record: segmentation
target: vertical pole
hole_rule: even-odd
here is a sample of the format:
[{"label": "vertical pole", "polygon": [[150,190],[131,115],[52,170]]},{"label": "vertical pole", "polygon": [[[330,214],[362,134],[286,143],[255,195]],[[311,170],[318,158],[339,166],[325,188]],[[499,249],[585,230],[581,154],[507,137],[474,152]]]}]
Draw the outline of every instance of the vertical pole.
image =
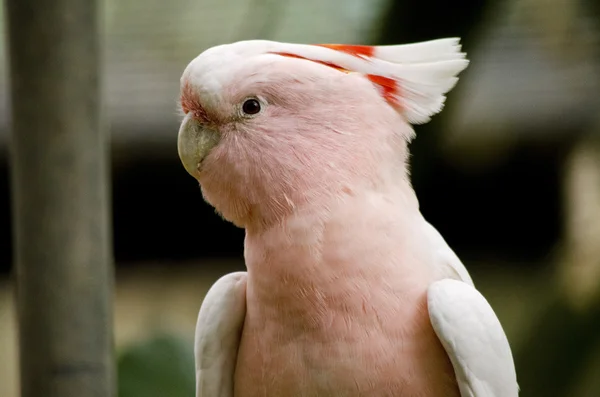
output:
[{"label": "vertical pole", "polygon": [[109,226],[107,143],[102,121],[101,54],[101,0],[6,0],[12,112],[11,172],[20,353],[21,397],[108,397],[114,395],[112,311],[113,270]]}]

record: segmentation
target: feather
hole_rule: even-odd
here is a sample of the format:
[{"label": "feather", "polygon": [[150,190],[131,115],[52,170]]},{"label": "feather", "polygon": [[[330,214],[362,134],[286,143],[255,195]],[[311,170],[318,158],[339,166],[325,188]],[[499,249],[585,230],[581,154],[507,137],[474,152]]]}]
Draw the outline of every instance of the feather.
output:
[{"label": "feather", "polygon": [[305,45],[281,43],[272,43],[270,52],[280,55],[314,61],[341,71],[361,73],[377,87],[386,101],[405,117],[407,121],[413,124],[425,123],[442,110],[445,100],[445,94],[453,88],[458,80],[457,75],[467,67],[469,62],[461,51],[461,47],[457,38],[450,38],[410,44],[385,46],[375,46],[332,44]]}]

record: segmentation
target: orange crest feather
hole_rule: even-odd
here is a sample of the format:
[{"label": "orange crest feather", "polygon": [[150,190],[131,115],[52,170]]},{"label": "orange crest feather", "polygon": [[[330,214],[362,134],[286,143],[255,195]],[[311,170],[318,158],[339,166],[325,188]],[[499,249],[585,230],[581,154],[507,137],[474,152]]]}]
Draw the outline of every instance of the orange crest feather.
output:
[{"label": "orange crest feather", "polygon": [[375,50],[374,46],[360,45],[356,45],[334,44],[318,44],[318,46],[328,48],[349,54],[354,56],[361,57],[373,57]]},{"label": "orange crest feather", "polygon": [[394,108],[399,109],[401,106],[397,99],[400,95],[400,87],[397,80],[379,75],[367,74],[366,76],[370,81],[376,85],[381,88],[382,95],[387,102]]},{"label": "orange crest feather", "polygon": [[[391,78],[374,74],[364,74],[368,79],[380,89],[383,97],[387,102],[395,108],[400,108],[397,98],[400,88],[397,81]],[[375,52],[375,47],[363,45],[329,44],[316,44],[316,46],[331,49],[346,54],[363,59],[373,58]],[[350,71],[340,66],[328,61],[323,61],[309,58],[291,53],[281,52],[275,52],[275,54],[288,57],[309,60],[323,65],[328,66],[345,73],[350,73]]]}]

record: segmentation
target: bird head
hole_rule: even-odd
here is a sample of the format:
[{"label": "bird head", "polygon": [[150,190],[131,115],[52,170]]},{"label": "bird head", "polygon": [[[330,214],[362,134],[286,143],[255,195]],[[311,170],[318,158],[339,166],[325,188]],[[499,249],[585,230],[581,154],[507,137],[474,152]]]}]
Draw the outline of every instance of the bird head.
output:
[{"label": "bird head", "polygon": [[395,46],[307,45],[254,40],[213,47],[203,52],[188,65],[181,78],[181,107],[184,117],[179,130],[178,145],[179,156],[187,172],[199,181],[204,198],[225,218],[241,227],[264,227],[281,220],[298,208],[317,204],[325,208],[330,200],[357,193],[361,189],[378,189],[408,178],[406,170],[407,144],[413,136],[412,124],[425,122],[442,108],[446,93],[456,84],[456,75],[468,65],[455,38]]}]

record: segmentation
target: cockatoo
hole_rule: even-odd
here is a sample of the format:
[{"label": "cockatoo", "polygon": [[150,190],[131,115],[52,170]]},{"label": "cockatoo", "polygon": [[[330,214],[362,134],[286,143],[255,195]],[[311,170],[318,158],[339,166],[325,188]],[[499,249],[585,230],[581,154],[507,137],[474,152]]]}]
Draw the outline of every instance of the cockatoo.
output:
[{"label": "cockatoo", "polygon": [[245,41],[210,48],[191,61],[181,77],[181,107],[184,114],[178,137],[178,152],[185,169],[199,182],[204,199],[227,220],[245,230],[245,259],[247,271],[224,275],[211,287],[200,308],[195,337],[197,397],[401,396],[409,397],[513,397],[519,395],[515,369],[508,338],[492,308],[474,286],[469,273],[438,231],[423,218],[408,175],[408,145],[414,134],[411,124],[424,123],[441,110],[447,94],[468,62],[456,38],[448,38],[412,44],[382,46],[293,44],[259,40]]}]

